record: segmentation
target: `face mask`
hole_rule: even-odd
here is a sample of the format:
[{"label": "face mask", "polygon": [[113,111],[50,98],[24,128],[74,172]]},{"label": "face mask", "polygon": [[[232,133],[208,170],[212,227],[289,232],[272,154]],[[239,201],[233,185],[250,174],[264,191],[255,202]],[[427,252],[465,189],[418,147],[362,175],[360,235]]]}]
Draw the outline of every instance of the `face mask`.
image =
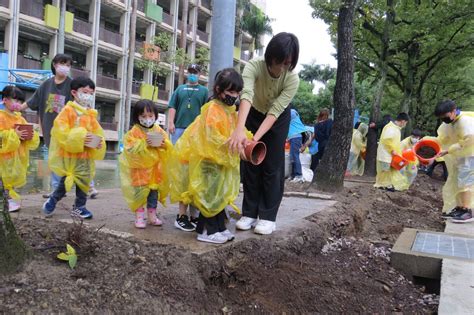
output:
[{"label": "face mask", "polygon": [[455,120],[450,118],[450,117],[444,117],[441,119],[444,123],[449,124],[451,123]]},{"label": "face mask", "polygon": [[86,107],[92,107],[94,96],[93,94],[89,94],[81,92],[79,92],[77,93],[76,102],[79,103],[81,106]]},{"label": "face mask", "polygon": [[155,122],[155,120],[151,118],[143,118],[139,117],[139,121],[140,125],[141,125],[146,128],[149,128],[153,126]]},{"label": "face mask", "polygon": [[191,73],[189,74],[188,75],[188,82],[191,83],[196,83],[198,82],[198,78],[197,74],[193,74]]},{"label": "face mask", "polygon": [[21,103],[12,101],[11,105],[10,106],[10,110],[13,111],[20,111],[21,109],[21,105],[22,105]]},{"label": "face mask", "polygon": [[230,95],[225,95],[224,99],[222,99],[222,102],[226,103],[225,104],[230,106],[234,105],[237,99],[238,98]]},{"label": "face mask", "polygon": [[417,138],[411,137],[411,141],[414,145],[415,144],[419,142],[419,139]]},{"label": "face mask", "polygon": [[67,76],[69,74],[70,68],[69,66],[61,65],[57,65],[56,68],[56,73],[60,74],[64,76]]}]

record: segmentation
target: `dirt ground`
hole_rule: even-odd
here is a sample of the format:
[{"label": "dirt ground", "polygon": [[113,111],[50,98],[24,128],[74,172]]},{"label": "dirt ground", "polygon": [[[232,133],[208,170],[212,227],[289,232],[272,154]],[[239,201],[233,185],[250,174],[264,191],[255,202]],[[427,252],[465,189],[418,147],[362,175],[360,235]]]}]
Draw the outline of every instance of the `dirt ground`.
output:
[{"label": "dirt ground", "polygon": [[[15,222],[20,235],[31,248],[31,259],[15,274],[0,276],[0,313],[55,312],[81,313],[88,312],[110,312],[119,313],[146,312],[161,313],[165,312],[220,313],[386,313],[393,312],[416,313],[436,313],[438,297],[425,292],[424,287],[414,285],[390,266],[390,249],[404,226],[442,231],[443,227],[440,217],[442,182],[420,175],[409,193],[387,192],[374,189],[371,185],[363,185],[345,190],[334,197],[339,201],[333,208],[308,218],[317,224],[317,229],[297,231],[294,237],[283,239],[272,236],[248,240],[199,257],[175,247],[124,239],[87,229],[79,231],[80,239],[72,232],[78,232],[81,227],[41,219],[35,220],[20,219]],[[74,270],[55,258],[64,248],[66,242],[71,243],[71,234],[78,250],[79,260]],[[307,184],[288,184],[286,190],[307,190]]]}]

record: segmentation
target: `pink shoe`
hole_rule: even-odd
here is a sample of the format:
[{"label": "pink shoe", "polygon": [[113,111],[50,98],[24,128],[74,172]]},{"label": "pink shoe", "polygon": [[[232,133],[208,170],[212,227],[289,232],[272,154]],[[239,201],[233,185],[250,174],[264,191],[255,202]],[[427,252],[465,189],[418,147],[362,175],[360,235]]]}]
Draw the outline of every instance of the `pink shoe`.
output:
[{"label": "pink shoe", "polygon": [[140,208],[136,210],[136,214],[135,227],[138,228],[142,229],[146,227],[145,212],[143,208]]},{"label": "pink shoe", "polygon": [[158,226],[160,226],[164,223],[157,217],[156,212],[156,208],[148,208],[148,220],[151,225]]}]

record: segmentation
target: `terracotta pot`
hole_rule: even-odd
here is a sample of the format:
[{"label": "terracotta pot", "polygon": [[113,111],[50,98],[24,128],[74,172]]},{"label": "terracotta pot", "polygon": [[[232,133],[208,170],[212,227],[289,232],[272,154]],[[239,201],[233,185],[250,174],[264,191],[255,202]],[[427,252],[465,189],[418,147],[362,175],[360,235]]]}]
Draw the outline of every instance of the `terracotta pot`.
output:
[{"label": "terracotta pot", "polygon": [[266,155],[266,147],[265,143],[258,141],[248,141],[243,153],[241,156],[242,160],[247,161],[253,164],[254,165],[258,165],[262,163]]},{"label": "terracotta pot", "polygon": [[19,130],[22,131],[27,131],[27,136],[23,139],[26,140],[31,140],[33,137],[33,125],[31,124],[15,124],[15,129],[18,127]]}]

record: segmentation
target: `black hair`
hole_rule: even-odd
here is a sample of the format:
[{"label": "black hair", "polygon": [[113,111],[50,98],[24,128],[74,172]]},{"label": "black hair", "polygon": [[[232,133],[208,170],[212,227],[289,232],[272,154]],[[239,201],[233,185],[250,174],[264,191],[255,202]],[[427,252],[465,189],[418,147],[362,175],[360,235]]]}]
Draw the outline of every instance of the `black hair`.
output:
[{"label": "black hair", "polygon": [[80,76],[72,80],[70,85],[71,91],[75,90],[76,91],[80,88],[86,87],[88,86],[93,89],[95,90],[95,84],[92,79],[89,78],[84,76]]},{"label": "black hair", "polygon": [[153,101],[146,99],[142,99],[137,102],[133,107],[132,114],[132,124],[139,124],[139,116],[145,112],[146,111],[153,112],[155,115],[156,120],[158,117],[158,108]]},{"label": "black hair", "polygon": [[268,44],[264,54],[265,60],[267,67],[271,67],[274,61],[277,64],[281,64],[289,57],[291,57],[291,64],[289,68],[290,71],[294,69],[298,63],[299,53],[299,43],[298,39],[295,35],[291,33],[281,32],[276,35],[272,38]]},{"label": "black hair", "polygon": [[2,99],[8,98],[15,99],[19,101],[24,102],[25,100],[25,95],[23,91],[17,87],[12,85],[6,85],[2,91],[1,90]]},{"label": "black hair", "polygon": [[69,62],[71,65],[73,61],[71,56],[66,54],[56,54],[51,63],[51,69],[53,74],[55,75],[56,73],[55,69],[54,64],[61,63],[65,63]]},{"label": "black hair", "polygon": [[406,113],[402,112],[398,114],[396,118],[397,121],[407,121],[408,123],[409,119],[409,115]]},{"label": "black hair", "polygon": [[215,77],[213,91],[214,97],[223,92],[227,90],[232,91],[241,92],[243,88],[243,80],[240,74],[233,68],[226,68],[221,70],[217,73]]},{"label": "black hair", "polygon": [[438,117],[445,114],[450,112],[457,108],[455,102],[449,99],[439,102],[437,105],[434,112],[434,115]]},{"label": "black hair", "polygon": [[354,129],[358,129],[359,125],[360,127],[361,122],[359,121],[358,120],[354,126]]},{"label": "black hair", "polygon": [[420,137],[421,139],[422,135],[422,134],[421,130],[420,130],[416,128],[412,130],[411,135],[416,137]]}]

